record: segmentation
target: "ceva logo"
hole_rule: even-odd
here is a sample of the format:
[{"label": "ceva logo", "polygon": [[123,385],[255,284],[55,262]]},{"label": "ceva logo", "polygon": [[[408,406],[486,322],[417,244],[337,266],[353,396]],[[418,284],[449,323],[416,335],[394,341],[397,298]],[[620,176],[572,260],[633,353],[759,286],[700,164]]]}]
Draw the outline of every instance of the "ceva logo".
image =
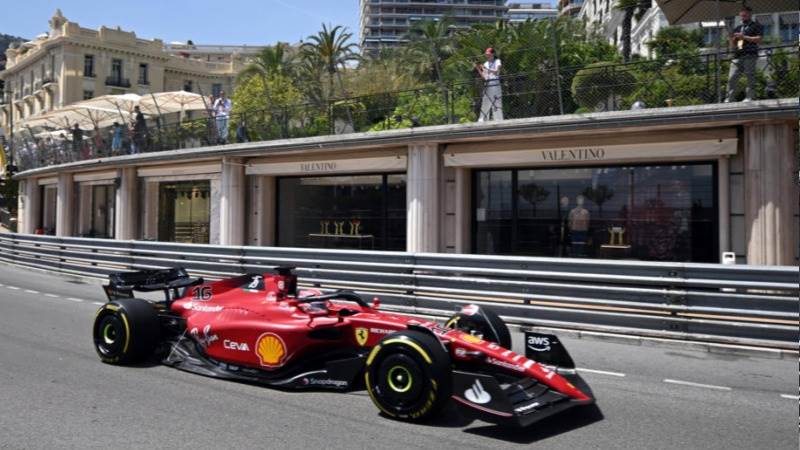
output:
[{"label": "ceva logo", "polygon": [[474,384],[468,389],[464,392],[465,398],[471,402],[478,404],[485,404],[491,401],[492,397],[483,387],[480,380],[476,379]]}]

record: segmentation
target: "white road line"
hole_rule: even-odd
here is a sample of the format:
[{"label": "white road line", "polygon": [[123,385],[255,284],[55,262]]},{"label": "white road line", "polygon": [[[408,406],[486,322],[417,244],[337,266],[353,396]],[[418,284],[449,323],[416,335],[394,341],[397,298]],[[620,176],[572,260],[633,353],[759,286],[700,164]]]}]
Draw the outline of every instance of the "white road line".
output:
[{"label": "white road line", "polygon": [[101,302],[100,302],[92,302],[93,305],[96,305],[101,306],[105,304]]},{"label": "white road line", "polygon": [[780,396],[783,398],[794,400],[800,400],[800,396],[795,395],[781,394]]},{"label": "white road line", "polygon": [[75,302],[84,302],[84,300],[79,298],[69,297],[68,296],[67,300]]},{"label": "white road line", "polygon": [[59,298],[59,296],[54,294],[48,293],[43,294],[47,297],[54,298]]},{"label": "white road line", "polygon": [[612,376],[619,377],[624,377],[627,375],[626,374],[618,372],[607,371],[590,369],[582,368],[576,368],[577,371],[589,373],[599,374]]},{"label": "white road line", "polygon": [[40,292],[35,290],[26,289],[25,291],[24,289],[24,292],[34,294],[40,294]]},{"label": "white road line", "polygon": [[20,288],[15,286],[5,286],[9,289],[14,290],[20,290]]},{"label": "white road line", "polygon": [[730,391],[732,390],[732,388],[724,386],[713,385],[697,383],[686,381],[670,379],[664,379],[663,382],[666,383],[682,385],[703,388],[719,390]]}]

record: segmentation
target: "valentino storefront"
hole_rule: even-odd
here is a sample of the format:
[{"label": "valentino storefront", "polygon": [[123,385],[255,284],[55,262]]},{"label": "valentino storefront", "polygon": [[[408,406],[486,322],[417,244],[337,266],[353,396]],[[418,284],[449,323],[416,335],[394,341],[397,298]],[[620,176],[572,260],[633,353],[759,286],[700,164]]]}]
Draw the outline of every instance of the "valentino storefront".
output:
[{"label": "valentino storefront", "polygon": [[473,253],[663,261],[718,262],[720,252],[720,226],[729,227],[729,216],[721,217],[719,207],[720,159],[727,172],[729,156],[737,154],[737,139],[732,129],[672,135],[668,142],[641,135],[638,144],[626,144],[612,138],[596,139],[583,145],[563,147],[559,141],[511,144],[517,149],[493,151],[490,145],[449,146],[444,155],[445,165],[469,171],[470,235],[469,245]]},{"label": "valentino storefront", "polygon": [[272,239],[278,247],[297,247],[404,251],[406,247],[406,163],[405,148],[392,151],[371,154],[367,157],[343,155],[327,156],[323,159],[275,159],[253,161],[246,167],[246,173],[256,187],[263,186],[265,196],[269,197],[263,204],[250,206],[251,214],[260,210],[274,210],[274,214],[255,215],[256,228],[267,228],[267,233],[274,231]]}]

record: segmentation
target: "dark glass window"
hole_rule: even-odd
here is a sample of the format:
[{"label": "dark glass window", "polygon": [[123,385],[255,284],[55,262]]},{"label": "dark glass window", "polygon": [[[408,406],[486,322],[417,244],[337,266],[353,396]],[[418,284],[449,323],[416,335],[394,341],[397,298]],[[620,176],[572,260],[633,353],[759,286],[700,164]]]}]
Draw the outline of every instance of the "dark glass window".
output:
[{"label": "dark glass window", "polygon": [[281,247],[350,248],[374,250],[406,250],[406,178],[404,174],[376,174],[321,177],[301,177],[281,178],[278,182],[278,242]]},{"label": "dark glass window", "polygon": [[148,85],[149,83],[148,64],[144,63],[140,63],[139,65],[138,82],[139,85]]},{"label": "dark glass window", "polygon": [[158,237],[159,241],[208,244],[210,240],[210,181],[191,181],[189,182],[164,182],[159,185],[159,226]]},{"label": "dark glass window", "polygon": [[84,55],[84,68],[83,75],[86,77],[95,77],[94,64],[94,55]]},{"label": "dark glass window", "polygon": [[112,59],[111,74],[111,78],[118,86],[121,82],[123,77],[123,72],[122,65],[123,63],[121,59]]},{"label": "dark glass window", "polygon": [[92,191],[91,196],[91,219],[90,228],[87,233],[90,237],[107,238],[114,238],[114,233],[115,207],[116,203],[115,194],[115,187],[112,185],[98,185],[91,187]]},{"label": "dark glass window", "polygon": [[475,248],[477,253],[543,256],[637,259],[643,260],[717,262],[718,235],[715,164],[673,164],[662,165],[476,171],[475,176]]},{"label": "dark glass window", "polygon": [[192,92],[193,90],[193,81],[191,80],[185,80],[184,83],[183,90],[187,92]]},{"label": "dark glass window", "polygon": [[56,229],[57,188],[58,187],[55,185],[40,186],[41,192],[42,204],[40,221],[41,229],[35,230],[37,234],[55,235]]}]

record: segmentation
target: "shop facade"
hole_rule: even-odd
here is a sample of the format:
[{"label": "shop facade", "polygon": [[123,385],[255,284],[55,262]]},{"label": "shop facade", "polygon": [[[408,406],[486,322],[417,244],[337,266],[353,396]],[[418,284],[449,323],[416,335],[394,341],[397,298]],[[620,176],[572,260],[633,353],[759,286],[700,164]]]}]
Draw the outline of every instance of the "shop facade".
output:
[{"label": "shop facade", "polygon": [[295,149],[269,143],[229,146],[226,150],[192,151],[191,159],[159,160],[157,154],[106,162],[114,168],[23,174],[20,209],[21,229],[30,232],[51,231],[64,236],[89,236],[209,244],[387,251],[431,252],[708,263],[720,262],[722,252],[734,252],[739,263],[796,264],[798,249],[798,198],[796,176],[797,121],[771,119],[763,123],[712,120],[677,127],[659,125],[625,128],[621,119],[612,126],[543,133],[533,128],[520,132],[488,129],[482,137],[454,135],[464,126],[455,125],[423,140],[412,133],[383,144],[368,134],[343,143],[332,137],[315,138]]}]

